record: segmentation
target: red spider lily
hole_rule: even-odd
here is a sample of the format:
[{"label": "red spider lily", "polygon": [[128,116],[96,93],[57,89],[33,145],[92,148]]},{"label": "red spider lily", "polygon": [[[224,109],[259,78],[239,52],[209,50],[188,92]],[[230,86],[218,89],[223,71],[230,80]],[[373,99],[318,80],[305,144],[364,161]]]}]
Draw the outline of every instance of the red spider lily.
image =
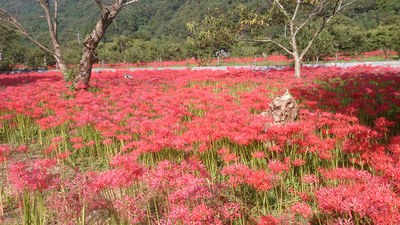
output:
[{"label": "red spider lily", "polygon": [[319,182],[317,177],[315,175],[311,174],[312,175],[308,174],[307,174],[303,175],[303,176],[301,180],[303,183],[314,184],[318,183]]},{"label": "red spider lily", "polygon": [[121,218],[131,224],[135,224],[139,223],[143,221],[145,217],[145,210],[141,208],[141,204],[140,204],[142,201],[140,197],[133,198],[128,196],[126,196],[121,199],[119,199],[114,202],[114,206],[117,212]]},{"label": "red spider lily", "polygon": [[56,187],[58,183],[58,179],[55,173],[50,172],[56,164],[56,160],[46,159],[39,159],[41,160],[36,160],[29,164],[23,162],[19,162],[13,163],[9,166],[8,171],[8,178],[9,182],[13,185],[14,189],[17,193],[21,193],[25,191],[33,192],[38,191],[42,191]]},{"label": "red spider lily", "polygon": [[355,183],[348,185],[340,185],[337,187],[327,188],[320,188],[316,193],[318,205],[323,211],[330,213],[337,213],[346,214],[357,213],[361,218],[366,217],[370,218],[377,224],[394,224],[399,223],[400,219],[397,208],[399,207],[398,197],[394,194],[389,186],[377,179],[371,179],[361,183]]},{"label": "red spider lily", "polygon": [[0,145],[0,162],[3,161],[5,161],[8,154],[10,154],[10,147],[7,145]]},{"label": "red spider lily", "polygon": [[284,173],[282,172],[288,171],[289,167],[288,165],[281,162],[279,161],[273,160],[268,163],[268,169],[272,171],[275,174]]},{"label": "red spider lily", "polygon": [[263,151],[258,151],[253,153],[252,152],[252,157],[256,159],[260,159],[265,158],[266,155],[265,154]]},{"label": "red spider lily", "polygon": [[258,224],[259,225],[277,225],[281,224],[281,221],[277,218],[271,215],[267,216],[262,216],[259,221]]},{"label": "red spider lily", "polygon": [[[345,69],[331,68],[304,68],[303,79],[293,79],[291,69],[264,71],[232,70],[226,71],[124,71],[93,73],[92,88],[87,91],[74,92],[66,88],[59,75],[54,72],[43,74],[34,73],[0,77],[0,137],[9,144],[0,146],[0,157],[7,157],[8,181],[4,190],[10,185],[20,192],[27,191],[33,196],[36,191],[45,192],[46,205],[54,220],[66,224],[80,218],[83,210],[91,219],[101,214],[106,221],[111,212],[123,223],[182,224],[208,224],[253,223],[263,211],[276,217],[260,217],[260,224],[279,224],[294,223],[301,219],[315,221],[313,216],[328,224],[371,221],[377,224],[398,223],[398,199],[400,187],[400,140],[398,136],[399,80],[398,69],[363,67]],[[271,127],[271,119],[261,115],[275,96],[281,94],[288,88],[301,106],[300,121]],[[60,164],[35,164],[36,160],[30,159],[20,162],[16,159],[44,154],[50,162]],[[20,155],[14,146],[29,143],[31,150]],[[68,148],[83,149],[69,156]],[[132,74],[132,79],[123,78],[124,73]]]},{"label": "red spider lily", "polygon": [[310,219],[312,215],[312,211],[311,207],[307,204],[303,203],[296,203],[290,206],[290,213],[297,214],[306,219]]}]

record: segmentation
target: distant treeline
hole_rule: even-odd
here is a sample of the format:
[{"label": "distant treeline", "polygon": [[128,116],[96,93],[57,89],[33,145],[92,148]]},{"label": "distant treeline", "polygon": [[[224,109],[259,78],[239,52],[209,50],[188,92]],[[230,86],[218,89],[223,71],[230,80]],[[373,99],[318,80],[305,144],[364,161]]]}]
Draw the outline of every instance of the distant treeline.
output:
[{"label": "distant treeline", "polygon": [[[200,22],[210,11],[218,11],[225,12],[233,9],[240,3],[261,11],[268,11],[268,0],[206,0],[202,1],[184,0],[150,0],[148,1],[141,1],[124,11],[110,28],[98,49],[97,56],[100,60],[107,63],[128,62],[144,62],[160,60],[179,60],[192,58],[199,49],[192,49],[195,47],[186,41],[190,34],[185,24],[194,21]],[[358,0],[356,4],[344,15],[337,17],[323,32],[307,56],[307,60],[315,60],[332,55],[336,52],[344,52],[354,55],[367,51],[380,50],[386,52],[395,51],[399,52],[400,20],[400,0]],[[69,14],[60,25],[61,35],[66,60],[70,65],[78,62],[81,52],[80,45],[88,32],[92,27],[97,13],[94,1],[90,0],[84,1],[70,0],[61,7],[61,14]],[[22,64],[32,67],[40,67],[46,64],[53,64],[54,60],[17,35],[0,26],[0,65],[3,70],[18,64]],[[19,16],[23,15],[24,21],[36,38],[44,40],[48,38],[45,33],[46,26],[43,20],[26,20],[26,18],[33,17],[40,11],[35,2],[0,0],[0,6]],[[229,54],[233,57],[249,57],[269,54],[281,51],[271,44],[239,41],[229,48]],[[272,26],[268,32],[285,39],[285,25]],[[307,30],[301,35],[308,35]]]}]

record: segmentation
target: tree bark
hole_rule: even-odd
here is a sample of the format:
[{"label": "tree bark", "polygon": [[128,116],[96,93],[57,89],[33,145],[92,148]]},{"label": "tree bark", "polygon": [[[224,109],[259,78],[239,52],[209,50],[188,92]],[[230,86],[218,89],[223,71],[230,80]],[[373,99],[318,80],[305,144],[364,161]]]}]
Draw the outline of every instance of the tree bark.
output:
[{"label": "tree bark", "polygon": [[295,72],[294,76],[296,77],[294,78],[301,78],[301,65],[302,61],[300,57],[299,56],[295,56],[294,59],[295,66],[294,68]]},{"label": "tree bark", "polygon": [[85,39],[83,53],[79,66],[78,74],[75,75],[74,83],[76,88],[81,89],[81,88],[85,89],[88,88],[92,70],[92,66],[95,62],[95,51],[101,39],[104,35],[108,27],[113,21],[117,15],[122,9],[125,5],[136,1],[131,1],[129,2],[125,0],[115,0],[111,6],[105,6],[101,0],[95,0],[100,9],[101,14],[100,18],[97,22],[95,27],[90,35]]},{"label": "tree bark", "polygon": [[54,54],[53,57],[55,58],[60,70],[62,74],[65,74],[67,70],[67,67],[62,57],[59,56],[61,55],[58,55]]}]

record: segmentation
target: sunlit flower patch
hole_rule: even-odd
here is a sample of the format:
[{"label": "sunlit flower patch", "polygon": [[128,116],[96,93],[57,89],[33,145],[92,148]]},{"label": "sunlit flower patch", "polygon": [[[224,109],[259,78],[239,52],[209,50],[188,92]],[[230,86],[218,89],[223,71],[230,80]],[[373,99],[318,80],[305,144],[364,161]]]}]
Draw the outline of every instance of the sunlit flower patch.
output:
[{"label": "sunlit flower patch", "polygon": [[[88,91],[74,91],[67,86],[58,72],[0,75],[0,222],[35,224],[400,224],[400,71],[396,69],[365,67],[347,68],[304,68],[302,79],[294,79],[292,70],[266,71],[233,70],[223,71],[164,70],[160,71],[123,71],[94,73]],[[288,89],[301,107],[300,120],[283,125],[266,126],[272,119],[260,114],[267,110],[273,98],[284,93]],[[123,78],[126,73],[132,75],[131,79]]]}]

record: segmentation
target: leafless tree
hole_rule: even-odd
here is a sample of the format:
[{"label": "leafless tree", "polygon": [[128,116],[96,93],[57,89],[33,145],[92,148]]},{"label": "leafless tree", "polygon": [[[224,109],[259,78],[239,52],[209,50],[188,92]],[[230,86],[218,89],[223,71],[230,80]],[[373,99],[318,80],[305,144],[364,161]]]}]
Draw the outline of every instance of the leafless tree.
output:
[{"label": "leafless tree", "polygon": [[[295,77],[301,77],[301,66],[303,58],[321,32],[335,15],[347,8],[358,0],[273,0],[273,7],[281,13],[283,14],[285,23],[288,27],[288,43],[290,47],[272,38],[266,37],[255,41],[270,42],[278,46],[293,57],[295,65]],[[317,25],[305,48],[300,49],[298,43],[298,35],[303,28],[311,23],[317,23]]]},{"label": "leafless tree", "polygon": [[[100,17],[97,21],[93,30],[86,38],[83,44],[83,55],[80,61],[78,73],[75,75],[74,82],[76,87],[81,87],[86,88],[88,87],[92,70],[92,66],[95,61],[94,53],[100,41],[106,32],[107,28],[113,21],[121,10],[128,5],[138,1],[139,0],[114,0],[108,4],[103,0],[94,0],[100,11]],[[0,21],[9,24],[9,28],[15,31],[28,39],[43,50],[54,57],[60,67],[61,73],[67,73],[67,68],[64,61],[61,47],[58,36],[58,26],[60,21],[59,12],[60,0],[53,0],[52,2],[48,0],[36,0],[41,7],[44,13],[42,17],[46,20],[48,28],[48,33],[51,40],[51,47],[49,47],[39,41],[29,32],[26,29],[17,18],[5,10],[0,8]]]},{"label": "leafless tree", "polygon": [[66,67],[65,63],[63,59],[62,52],[58,38],[58,16],[59,0],[54,0],[54,10],[55,11],[51,12],[49,1],[43,0],[37,0],[38,4],[43,8],[44,14],[43,18],[45,18],[47,23],[49,35],[52,43],[52,47],[48,47],[44,44],[40,43],[19,21],[18,19],[9,13],[5,10],[0,8],[0,21],[5,22],[11,25],[9,28],[13,30],[27,38],[31,41],[36,45],[46,52],[52,55],[56,60],[62,72],[66,72]]}]

